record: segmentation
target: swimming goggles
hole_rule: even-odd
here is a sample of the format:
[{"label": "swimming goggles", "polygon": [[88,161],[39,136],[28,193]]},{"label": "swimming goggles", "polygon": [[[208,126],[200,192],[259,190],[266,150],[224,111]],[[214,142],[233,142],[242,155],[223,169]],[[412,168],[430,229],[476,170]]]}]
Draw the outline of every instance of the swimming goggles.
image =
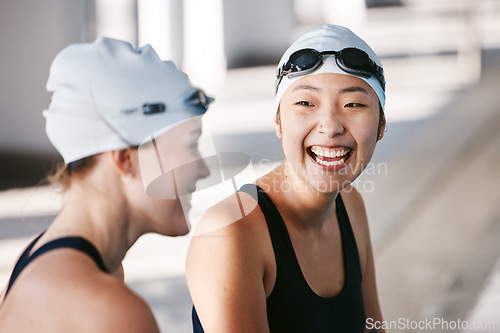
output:
[{"label": "swimming goggles", "polygon": [[366,52],[356,48],[345,48],[339,51],[326,51],[320,52],[314,49],[306,48],[297,51],[291,54],[288,61],[280,68],[277,69],[276,77],[275,92],[277,92],[280,84],[284,76],[291,78],[308,74],[319,68],[324,62],[326,57],[334,55],[338,67],[347,73],[357,76],[368,78],[375,76],[380,82],[383,90],[385,91],[385,81],[382,67],[378,66],[368,55]]},{"label": "swimming goggles", "polygon": [[[176,105],[170,106],[182,110],[186,110],[196,115],[203,115],[207,110],[210,103],[214,101],[214,99],[208,96],[201,90],[196,88],[189,91],[186,98],[184,100],[181,105]],[[144,115],[149,115],[157,113],[161,113],[167,111],[167,106],[163,103],[145,103],[142,107],[142,111]]]}]

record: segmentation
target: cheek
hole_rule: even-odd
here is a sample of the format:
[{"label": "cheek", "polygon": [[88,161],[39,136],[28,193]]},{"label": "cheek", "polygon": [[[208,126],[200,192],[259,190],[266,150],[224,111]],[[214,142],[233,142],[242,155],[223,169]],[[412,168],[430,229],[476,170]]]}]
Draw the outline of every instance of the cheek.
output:
[{"label": "cheek", "polygon": [[176,149],[171,147],[169,150],[163,152],[161,160],[165,170],[174,170],[178,169],[187,163],[192,162],[188,156],[187,151],[186,153],[187,148],[183,149]]},{"label": "cheek", "polygon": [[356,123],[356,126],[352,126],[350,132],[356,142],[357,153],[356,154],[356,160],[366,166],[366,164],[370,161],[376,146],[377,140],[377,120],[374,121],[369,119],[368,120]]},{"label": "cheek", "polygon": [[198,160],[201,156],[192,153],[191,149],[187,147],[183,147],[175,149],[169,149],[171,150],[162,154],[161,162],[164,172],[169,172],[173,171],[175,175],[176,182],[190,178],[196,177],[196,172]]},{"label": "cheek", "polygon": [[142,183],[146,186],[145,187],[163,174],[162,169],[154,150],[147,148],[139,148],[138,154],[140,175]]},{"label": "cheek", "polygon": [[291,157],[296,154],[302,154],[303,151],[304,141],[307,136],[311,131],[311,127],[306,118],[294,117],[286,117],[281,119],[281,132],[282,136],[281,139],[284,153],[287,158]]},{"label": "cheek", "polygon": [[191,153],[192,151],[190,147],[184,141],[181,137],[178,141],[171,137],[166,137],[156,141],[157,152],[156,154],[156,150],[152,149],[154,153],[151,157],[156,160],[156,164],[161,164],[161,166],[165,172],[179,168],[188,163],[192,162],[194,158]]},{"label": "cheek", "polygon": [[191,190],[193,181],[196,177],[196,162],[191,162],[195,159],[187,150],[187,148],[183,150],[179,149],[172,149],[167,152],[165,150],[160,151],[159,158],[153,149],[139,152],[140,164],[140,174],[143,187],[148,195],[153,198],[162,199],[172,199],[176,198],[178,194],[181,195],[185,194],[187,190]]},{"label": "cheek", "polygon": [[175,175],[176,183],[180,193],[180,196],[186,192],[181,190],[190,190],[193,185],[197,180],[198,168],[198,163],[195,161],[187,164],[182,167],[175,169]]},{"label": "cheek", "polygon": [[349,127],[351,133],[356,140],[358,144],[364,144],[373,145],[377,142],[378,124],[378,119],[371,117],[361,117],[358,119],[354,119],[350,122]]}]

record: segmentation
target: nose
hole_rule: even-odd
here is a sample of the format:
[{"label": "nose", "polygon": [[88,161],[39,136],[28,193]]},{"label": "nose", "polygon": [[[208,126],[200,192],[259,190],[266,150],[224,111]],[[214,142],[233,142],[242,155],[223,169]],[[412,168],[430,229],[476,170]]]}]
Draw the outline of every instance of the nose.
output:
[{"label": "nose", "polygon": [[206,161],[202,158],[198,160],[198,179],[202,179],[208,177],[210,174],[210,170],[205,162]]},{"label": "nose", "polygon": [[325,135],[329,137],[334,137],[340,134],[344,133],[345,129],[342,121],[340,117],[333,112],[324,112],[320,115],[320,119],[318,121],[317,129],[319,133]]}]

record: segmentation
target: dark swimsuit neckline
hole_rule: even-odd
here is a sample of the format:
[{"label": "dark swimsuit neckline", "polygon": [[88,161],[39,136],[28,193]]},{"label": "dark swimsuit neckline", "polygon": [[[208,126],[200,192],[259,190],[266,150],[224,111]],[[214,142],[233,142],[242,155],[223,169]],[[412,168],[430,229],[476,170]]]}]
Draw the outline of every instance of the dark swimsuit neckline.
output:
[{"label": "dark swimsuit neckline", "polygon": [[[343,296],[350,285],[349,278],[349,268],[348,266],[349,262],[346,257],[346,246],[344,238],[347,236],[342,225],[343,221],[341,215],[341,209],[346,207],[341,203],[342,199],[339,192],[335,200],[335,209],[337,217],[337,221],[340,233],[340,238],[342,246],[342,262],[344,269],[344,283],[341,290],[337,293],[335,295],[326,297],[318,294],[313,290],[307,281],[299,262],[294,248],[285,222],[276,206],[267,193],[257,185],[255,185],[260,194],[264,196],[268,201],[268,205],[274,215],[278,220],[279,227],[282,229],[286,238],[286,242],[289,249],[293,255],[293,259],[294,265],[297,270],[302,281],[307,288],[308,292],[319,300],[326,301],[334,300]],[[274,286],[268,298],[269,300],[275,290]],[[277,279],[278,270],[275,274]]]},{"label": "dark swimsuit neckline", "polygon": [[68,236],[54,239],[43,244],[32,253],[30,253],[36,244],[45,233],[42,233],[34,239],[25,249],[17,262],[13,270],[6,290],[4,296],[4,300],[21,272],[34,260],[43,254],[55,249],[64,248],[68,248],[77,250],[86,254],[93,260],[100,270],[108,274],[109,272],[99,252],[95,246],[91,242],[80,236]]}]

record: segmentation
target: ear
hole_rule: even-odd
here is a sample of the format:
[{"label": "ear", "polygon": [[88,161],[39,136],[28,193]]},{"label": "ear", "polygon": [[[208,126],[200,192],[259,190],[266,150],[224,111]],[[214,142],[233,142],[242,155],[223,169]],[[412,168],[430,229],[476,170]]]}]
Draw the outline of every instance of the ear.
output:
[{"label": "ear", "polygon": [[129,177],[134,177],[137,169],[137,160],[133,153],[132,149],[128,148],[121,150],[115,150],[110,152],[110,157],[113,165],[117,171],[120,176]]},{"label": "ear", "polygon": [[381,140],[384,136],[384,134],[386,130],[386,121],[385,114],[381,113],[380,118],[379,124],[378,128],[377,141]]},{"label": "ear", "polygon": [[281,126],[280,111],[279,106],[276,114],[274,123],[276,132],[276,135],[281,141],[282,137],[282,130]]}]

